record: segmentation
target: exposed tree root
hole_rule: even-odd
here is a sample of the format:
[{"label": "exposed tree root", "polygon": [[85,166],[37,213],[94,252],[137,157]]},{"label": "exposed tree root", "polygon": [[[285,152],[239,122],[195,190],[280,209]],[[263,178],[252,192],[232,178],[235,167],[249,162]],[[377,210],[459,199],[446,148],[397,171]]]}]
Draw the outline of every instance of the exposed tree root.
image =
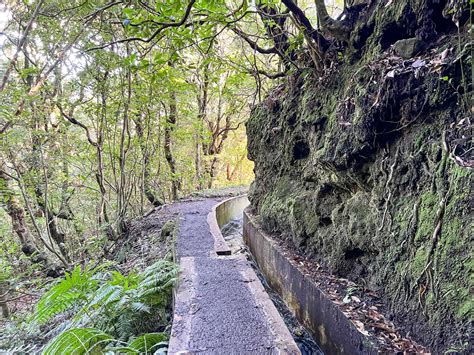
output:
[{"label": "exposed tree root", "polygon": [[389,191],[385,194],[385,203],[384,210],[383,214],[381,224],[378,229],[378,231],[380,231],[384,228],[386,216],[388,212],[389,204],[391,200],[392,192],[390,188],[389,189],[389,185],[393,177],[393,174],[395,167],[398,163],[399,149],[400,151],[399,147],[397,147],[395,155],[393,164],[390,167],[390,168],[385,185],[385,192]]},{"label": "exposed tree root", "polygon": [[[443,132],[442,138],[443,154],[438,172],[438,176],[441,181],[440,186],[437,186],[440,196],[441,194],[438,208],[434,222],[435,226],[431,238],[431,242],[427,257],[426,263],[424,269],[416,280],[413,287],[420,285],[420,290],[423,288],[432,291],[434,296],[436,297],[437,293],[433,285],[436,278],[436,267],[433,267],[435,253],[441,233],[446,206],[450,196],[450,186],[442,186],[442,182],[444,182],[447,163],[447,159],[449,155],[449,148],[446,142],[445,133],[447,132]],[[424,292],[420,294],[419,300],[421,305],[423,299],[427,292]],[[426,284],[421,284],[422,280],[426,277]],[[432,275],[434,271],[435,275]]]}]

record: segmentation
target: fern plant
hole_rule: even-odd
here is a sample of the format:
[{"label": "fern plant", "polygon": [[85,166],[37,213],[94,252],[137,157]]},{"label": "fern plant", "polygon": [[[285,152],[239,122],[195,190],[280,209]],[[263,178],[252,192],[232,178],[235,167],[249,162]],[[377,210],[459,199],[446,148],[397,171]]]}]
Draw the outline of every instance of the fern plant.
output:
[{"label": "fern plant", "polygon": [[[85,352],[99,352],[107,347],[120,346],[123,351],[136,352],[143,352],[136,349],[143,345],[146,351],[151,350],[150,346],[160,347],[166,337],[166,333],[151,333],[156,330],[164,330],[168,320],[172,289],[177,279],[178,269],[175,264],[165,260],[161,260],[146,269],[142,274],[132,273],[124,275],[118,272],[99,272],[95,270],[76,268],[62,280],[45,293],[36,306],[36,310],[30,320],[36,324],[44,324],[57,315],[69,312],[74,314],[64,331],[51,341],[44,350],[45,353],[63,353],[65,344],[70,344],[74,354]],[[144,333],[149,333],[140,337],[136,337]],[[131,344],[125,345],[132,339]]]},{"label": "fern plant", "polygon": [[43,355],[68,354],[76,354],[80,355],[88,353],[99,353],[108,345],[114,341],[114,338],[98,329],[90,328],[73,328],[62,333],[55,338],[43,349]]},{"label": "fern plant", "polygon": [[78,265],[71,273],[66,273],[65,278],[56,284],[41,297],[36,306],[36,310],[30,321],[35,323],[42,324],[47,322],[57,315],[87,302],[88,297],[96,291],[99,285],[99,280],[95,277],[95,271],[86,268],[83,272]]},{"label": "fern plant", "polygon": [[159,349],[164,349],[167,345],[168,337],[166,333],[150,333],[142,335],[133,339],[127,344],[118,340],[98,329],[92,328],[75,328],[64,332],[47,344],[42,355],[69,354],[81,355],[86,354],[98,354],[108,352],[123,354],[154,354],[159,353]]}]

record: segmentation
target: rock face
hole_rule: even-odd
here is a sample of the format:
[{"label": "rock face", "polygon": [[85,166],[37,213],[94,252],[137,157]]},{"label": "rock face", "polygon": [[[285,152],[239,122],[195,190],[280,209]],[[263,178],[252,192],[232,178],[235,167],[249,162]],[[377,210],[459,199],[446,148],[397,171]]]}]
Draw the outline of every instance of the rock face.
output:
[{"label": "rock face", "polygon": [[[469,155],[472,142],[472,81],[466,11],[450,8],[452,2],[431,0],[398,0],[394,1],[366,1],[367,6],[358,8],[358,18],[347,49],[332,68],[318,78],[311,69],[297,73],[272,91],[263,103],[255,107],[247,124],[249,158],[255,162],[255,180],[250,192],[250,200],[266,229],[291,240],[298,251],[323,263],[333,272],[356,281],[362,286],[380,292],[389,305],[394,318],[418,340],[438,352],[450,349],[466,350],[473,303],[471,297],[473,265],[472,258],[472,225],[469,214],[471,173]],[[392,48],[396,42],[407,39],[410,44],[424,43],[423,47],[405,51],[417,57],[401,58]]]}]

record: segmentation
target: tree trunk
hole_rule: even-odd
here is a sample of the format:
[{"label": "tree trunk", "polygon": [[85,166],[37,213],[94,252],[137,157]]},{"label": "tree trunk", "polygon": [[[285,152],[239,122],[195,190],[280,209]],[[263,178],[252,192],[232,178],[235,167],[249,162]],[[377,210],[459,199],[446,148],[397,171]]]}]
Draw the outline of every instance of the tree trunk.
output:
[{"label": "tree trunk", "polygon": [[167,118],[165,130],[164,145],[165,158],[166,158],[170,171],[171,175],[171,181],[172,199],[175,200],[178,198],[179,184],[176,174],[177,173],[175,160],[173,155],[172,146],[171,136],[175,129],[177,118],[177,105],[176,92],[171,90],[169,98],[169,114]]},{"label": "tree trunk", "polygon": [[218,160],[217,155],[214,155],[211,162],[209,169],[209,175],[208,188],[211,189],[213,185],[213,183],[216,177],[216,173],[217,165]]},{"label": "tree trunk", "polygon": [[[53,212],[48,205],[48,200],[47,181],[48,179],[39,145],[37,136],[33,140],[33,150],[34,162],[31,170],[36,171],[38,175],[37,179],[41,176],[39,170],[42,168],[43,171],[43,181],[45,185],[44,188],[38,179],[34,184],[35,188],[34,188],[36,200],[39,208],[45,217],[47,231],[51,238],[57,245],[63,257],[68,261],[68,254],[65,245],[65,234],[59,231],[59,230],[55,216]],[[37,163],[41,163],[42,167],[37,166]]]},{"label": "tree trunk", "polygon": [[150,156],[148,148],[148,133],[145,137],[144,127],[141,113],[136,116],[135,122],[136,132],[138,137],[143,160],[142,168],[143,168],[142,179],[143,177],[143,192],[148,201],[155,207],[161,206],[163,203],[155,194],[151,186],[150,179]]},{"label": "tree trunk", "polygon": [[[117,192],[117,203],[118,207],[117,226],[119,235],[126,234],[128,229],[125,221],[128,207],[129,197],[130,196],[126,170],[126,164],[127,154],[130,147],[129,111],[131,100],[132,91],[131,86],[131,81],[132,81],[130,68],[127,68],[126,73],[126,80],[127,84],[126,91],[126,96],[124,99],[124,107],[120,140],[119,170],[120,176]],[[130,55],[130,48],[127,44],[127,54]]]},{"label": "tree trunk", "polygon": [[0,307],[2,311],[2,314],[3,318],[7,318],[11,315],[10,314],[7,302],[6,303],[8,292],[8,284],[4,281],[2,281],[1,277],[3,276],[0,274]]},{"label": "tree trunk", "polygon": [[40,252],[34,244],[26,223],[24,210],[19,204],[15,197],[15,192],[10,188],[9,183],[10,177],[6,174],[4,170],[0,169],[0,185],[2,193],[2,200],[4,207],[12,222],[12,228],[18,237],[22,247],[22,251],[26,256],[31,257],[31,260],[35,263],[48,263],[48,259],[44,253]]},{"label": "tree trunk", "polygon": [[[203,70],[203,79],[200,84],[199,91],[197,98],[199,110],[198,116],[199,122],[199,126],[198,131],[196,134],[196,151],[195,160],[196,178],[198,185],[198,189],[203,189],[202,163],[201,154],[203,149],[202,140],[203,140],[202,133],[202,126],[204,125],[207,118],[207,107],[208,101],[209,83],[209,79],[210,63],[205,63]],[[204,58],[205,61],[207,59],[207,55]]]},{"label": "tree trunk", "polygon": [[[44,160],[42,143],[42,134],[45,130],[46,123],[41,120],[43,112],[38,112],[35,105],[32,102],[31,106],[33,122],[31,124],[31,129],[33,133],[32,142],[32,156],[29,168],[34,174],[29,176],[28,182],[34,189],[37,205],[45,217],[46,227],[48,235],[56,244],[65,260],[69,262],[65,243],[65,237],[64,233],[60,232],[57,223],[54,213],[49,207],[48,198],[48,184],[49,174],[45,165]],[[30,91],[33,84],[33,77],[28,74],[27,81]],[[24,66],[25,70],[29,68],[29,60],[25,54]],[[58,66],[54,71],[59,79],[60,67]]]},{"label": "tree trunk", "polygon": [[[101,229],[105,227],[106,236],[110,240],[116,240],[116,234],[114,229],[110,222],[107,210],[106,197],[107,192],[105,187],[104,166],[103,150],[104,132],[107,108],[106,87],[101,87],[101,102],[99,115],[96,144],[95,144],[97,156],[97,161],[96,180],[98,184],[100,192],[100,199],[98,211],[98,218]],[[108,71],[104,75],[102,82],[106,82],[108,75]]]}]

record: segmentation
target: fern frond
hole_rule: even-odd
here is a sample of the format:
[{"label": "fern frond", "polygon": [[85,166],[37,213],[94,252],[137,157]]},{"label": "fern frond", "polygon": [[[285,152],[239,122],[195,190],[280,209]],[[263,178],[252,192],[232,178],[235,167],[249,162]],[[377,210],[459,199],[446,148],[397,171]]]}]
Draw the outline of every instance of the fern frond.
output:
[{"label": "fern frond", "polygon": [[152,275],[159,276],[167,278],[168,273],[169,274],[174,274],[178,271],[178,267],[175,263],[165,260],[162,259],[151,265],[144,270],[143,275],[145,279],[151,276]]},{"label": "fern frond", "polygon": [[117,301],[121,299],[125,294],[125,290],[120,286],[115,286],[107,283],[102,286],[97,291],[95,296],[91,302],[91,307],[94,307],[108,305]]},{"label": "fern frond", "polygon": [[167,344],[168,337],[166,333],[148,333],[134,339],[128,344],[128,348],[132,348],[141,354],[152,354],[159,348],[165,347],[168,343]]},{"label": "fern frond", "polygon": [[[165,260],[160,260],[146,269],[142,274],[130,273],[126,276],[118,272],[104,273],[86,268],[83,272],[78,266],[45,293],[38,303],[32,321],[42,324],[46,322],[56,315],[69,310],[76,310],[76,314],[66,329],[49,343],[44,350],[44,354],[82,354],[91,352],[98,353],[104,349],[112,351],[111,345],[115,345],[122,340],[127,340],[144,332],[159,329],[158,323],[166,319],[172,291],[177,279],[178,271],[177,265]],[[165,346],[167,337],[165,333],[149,333],[137,338],[127,346],[119,345],[119,353],[152,353],[159,350]]]},{"label": "fern frond", "polygon": [[116,339],[98,329],[92,328],[73,328],[62,333],[48,343],[44,349],[42,355],[71,354],[80,355],[90,353],[94,350],[96,352],[101,350]]},{"label": "fern frond", "polygon": [[[125,347],[111,347],[106,350],[110,351],[113,354],[139,354],[141,353],[132,348],[123,346]],[[110,352],[106,353],[109,354],[109,353]]]},{"label": "fern frond", "polygon": [[36,310],[30,319],[30,322],[41,324],[45,323],[56,315],[64,312],[78,305],[78,304],[87,302],[89,294],[93,293],[98,288],[98,280],[93,278],[94,274],[89,270],[85,269],[83,273],[78,265],[69,275],[67,272],[65,278],[59,282],[43,295],[36,306]]},{"label": "fern frond", "polygon": [[138,296],[146,303],[153,305],[162,305],[171,295],[171,291],[176,283],[179,270],[178,266],[171,262],[165,260],[161,260],[147,268],[144,272],[144,277],[140,282],[138,286]]},{"label": "fern frond", "polygon": [[141,312],[151,313],[151,308],[147,305],[143,303],[139,302],[134,302],[131,304],[131,308],[133,311],[138,313]]}]

